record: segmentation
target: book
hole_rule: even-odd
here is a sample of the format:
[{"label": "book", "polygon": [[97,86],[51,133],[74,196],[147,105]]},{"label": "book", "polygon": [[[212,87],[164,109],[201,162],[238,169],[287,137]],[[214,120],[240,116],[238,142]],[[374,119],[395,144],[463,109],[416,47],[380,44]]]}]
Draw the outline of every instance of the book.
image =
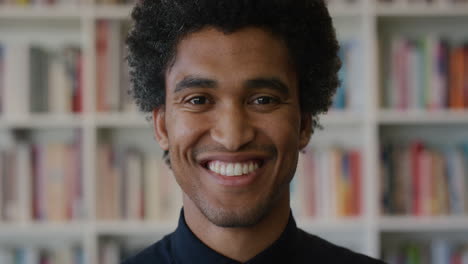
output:
[{"label": "book", "polygon": [[23,76],[30,76],[28,64],[29,66],[30,58],[29,45],[25,43],[4,43],[4,114],[10,116],[15,116],[20,117],[26,115],[29,111],[30,102],[29,101],[30,79]]},{"label": "book", "polygon": [[[5,4],[24,7],[25,6],[37,6],[46,7],[60,5],[77,5],[81,4],[84,0],[0,0],[0,5]],[[128,1],[130,0],[125,0]]]},{"label": "book", "polygon": [[424,264],[428,263],[447,264],[464,264],[466,263],[468,252],[468,243],[454,240],[443,237],[445,238],[419,239],[420,240],[412,239],[398,239],[402,241],[395,241],[391,244],[383,244],[383,259],[386,263],[393,264]]},{"label": "book", "polygon": [[463,109],[467,107],[466,85],[467,81],[467,50],[464,45],[458,46],[451,46],[449,42],[437,35],[432,34],[428,34],[420,37],[409,37],[398,35],[392,37],[389,50],[390,71],[386,78],[385,85],[386,83],[384,106],[388,108],[402,110],[433,110],[456,109]]},{"label": "book", "polygon": [[30,146],[31,178],[31,194],[29,203],[32,220],[40,221],[63,222],[82,219],[84,217],[82,183],[81,154],[81,147],[75,142],[49,142],[47,143],[37,143]]},{"label": "book", "polygon": [[0,45],[0,113],[3,113],[4,109],[3,108],[3,101],[5,85],[4,86],[5,78],[4,76],[5,72],[5,49],[1,42]]},{"label": "book", "polygon": [[400,214],[418,216],[463,215],[468,213],[466,204],[468,200],[466,193],[468,193],[468,172],[466,162],[468,157],[463,144],[452,146],[438,146],[419,141],[415,141],[407,145],[395,144],[387,144],[382,148],[381,161],[382,182],[381,193],[381,202],[382,212],[387,215],[396,215]]},{"label": "book", "polygon": [[332,109],[341,110],[347,109],[355,111],[362,110],[363,106],[363,88],[362,77],[363,75],[361,62],[362,52],[361,42],[356,39],[349,39],[340,42],[340,49],[338,54],[342,62],[342,66],[338,73],[339,85],[333,99]]},{"label": "book", "polygon": [[307,218],[318,218],[316,217],[328,218],[332,217],[339,218],[359,216],[362,212],[362,196],[361,192],[362,188],[362,164],[361,152],[356,149],[349,149],[334,147],[322,149],[306,149],[305,152],[300,154],[296,174],[291,184],[291,207],[296,216]]},{"label": "book", "polygon": [[109,144],[103,144],[98,147],[97,165],[98,167],[98,176],[96,180],[97,189],[96,190],[97,203],[96,212],[98,219],[105,220],[116,220],[123,219],[139,221],[146,220],[172,220],[177,219],[182,203],[182,197],[180,189],[166,165],[162,161],[161,156],[143,152],[136,146],[117,147]]},{"label": "book", "polygon": [[129,29],[130,25],[127,23],[122,23],[118,21],[106,20],[99,20],[96,26],[96,57],[97,77],[96,84],[97,88],[96,93],[96,109],[100,112],[135,111],[136,109],[128,94],[130,84],[129,69],[125,59],[129,51],[123,46],[123,40]]},{"label": "book", "polygon": [[14,118],[27,116],[30,113],[51,113],[56,114],[77,113],[82,111],[82,91],[81,52],[79,48],[73,45],[66,45],[58,49],[54,49],[42,45],[25,43],[4,43],[2,46],[2,58],[0,58],[0,91],[3,99],[2,112],[7,116]]}]

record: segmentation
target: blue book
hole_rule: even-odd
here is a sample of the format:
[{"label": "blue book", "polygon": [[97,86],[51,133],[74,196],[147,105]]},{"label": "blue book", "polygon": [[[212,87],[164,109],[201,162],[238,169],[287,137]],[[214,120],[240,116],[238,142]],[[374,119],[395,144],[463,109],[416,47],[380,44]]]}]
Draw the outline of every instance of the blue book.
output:
[{"label": "blue book", "polygon": [[338,74],[339,82],[340,82],[335,95],[333,101],[332,107],[335,109],[344,109],[346,106],[346,91],[347,80],[346,75],[347,73],[346,54],[348,47],[347,43],[343,43],[340,48],[338,55],[342,62],[342,66],[339,71]]}]

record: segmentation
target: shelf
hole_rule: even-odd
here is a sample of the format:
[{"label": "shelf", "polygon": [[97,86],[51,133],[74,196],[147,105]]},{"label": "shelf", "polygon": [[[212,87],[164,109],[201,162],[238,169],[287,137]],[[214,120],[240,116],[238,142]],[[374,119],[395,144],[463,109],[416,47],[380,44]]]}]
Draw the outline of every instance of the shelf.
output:
[{"label": "shelf", "polygon": [[454,16],[452,17],[464,16],[468,16],[468,4],[453,4],[442,6],[423,4],[400,5],[388,4],[378,4],[376,10],[377,16],[386,17],[418,16],[433,17],[447,17]]},{"label": "shelf", "polygon": [[177,225],[177,219],[172,221],[157,222],[139,221],[98,221],[95,227],[97,235],[112,236],[136,236],[156,234],[166,234],[176,229]]},{"label": "shelf", "polygon": [[58,237],[63,238],[80,238],[83,236],[85,228],[90,225],[89,224],[77,222],[73,223],[56,223],[49,222],[45,223],[0,223],[0,241],[2,241],[2,237],[8,238],[9,237],[13,238],[26,237],[45,237],[49,238],[53,237],[54,239]]},{"label": "shelf", "polygon": [[331,110],[327,113],[322,115],[320,115],[320,123],[325,126],[326,125],[359,125],[363,123],[364,119],[363,114],[361,113],[349,111]]},{"label": "shelf", "polygon": [[379,123],[384,125],[399,124],[406,124],[410,125],[419,124],[468,124],[468,110],[456,111],[452,110],[448,111],[411,111],[385,110],[381,110],[379,113]]},{"label": "shelf", "polygon": [[[325,130],[316,130],[310,143],[318,149],[333,146],[359,149],[363,154],[361,195],[366,198],[363,204],[363,215],[356,218],[297,218],[297,225],[306,232],[333,239],[332,242],[351,242],[359,252],[375,256],[381,252],[386,238],[393,236],[399,237],[405,233],[409,236],[428,235],[436,237],[442,232],[450,238],[468,233],[468,216],[424,217],[402,216],[379,216],[379,177],[373,177],[379,174],[379,146],[387,141],[410,142],[423,131],[421,140],[434,139],[434,145],[448,141],[466,142],[466,129],[468,125],[468,110],[458,111],[415,111],[373,110],[373,106],[378,105],[379,95],[387,95],[379,84],[387,74],[379,61],[385,57],[385,37],[398,32],[417,36],[433,31],[449,38],[455,43],[466,41],[468,34],[465,29],[468,22],[468,4],[451,5],[449,0],[435,1],[436,5],[418,4],[390,5],[371,0],[353,1],[334,0],[330,2],[329,11],[334,20],[337,34],[342,40],[359,40],[364,54],[358,54],[363,67],[358,83],[363,87],[359,99],[363,100],[356,110],[331,110],[319,119]],[[96,77],[98,65],[96,58],[99,54],[96,43],[99,33],[95,23],[100,20],[112,20],[127,26],[134,5],[95,4],[95,0],[78,5],[30,6],[0,5],[0,22],[2,31],[14,35],[2,34],[4,40],[24,39],[52,44],[66,42],[80,44],[83,57],[83,105],[87,112],[76,114],[52,115],[48,114],[0,115],[0,143],[10,146],[18,142],[69,142],[78,137],[82,143],[83,200],[87,214],[91,214],[91,219],[67,223],[46,222],[18,223],[0,222],[0,250],[13,244],[19,247],[33,243],[38,245],[71,241],[82,246],[85,256],[85,263],[98,264],[101,242],[114,239],[130,244],[136,244],[148,238],[152,241],[175,230],[178,220],[150,221],[136,221],[129,220],[101,221],[93,218],[99,197],[94,179],[101,160],[97,151],[99,144],[114,143],[117,151],[128,146],[137,146],[146,155],[162,155],[154,140],[151,122],[145,114],[136,112],[94,112],[93,106],[98,102]],[[81,128],[84,133],[69,133],[74,128]]]},{"label": "shelf", "polygon": [[95,14],[96,18],[101,19],[130,19],[130,15],[133,7],[133,5],[97,5],[95,9]]},{"label": "shelf", "polygon": [[85,14],[83,8],[75,5],[65,6],[30,6],[24,7],[0,5],[0,19],[6,18],[11,19],[68,19],[78,19]]},{"label": "shelf", "polygon": [[402,232],[441,231],[461,231],[468,232],[468,216],[450,216],[428,217],[401,216],[403,217],[382,217],[379,221],[380,230],[384,232]]},{"label": "shelf", "polygon": [[355,17],[362,16],[363,14],[363,9],[361,5],[355,4],[348,4],[342,3],[338,4],[335,3],[328,5],[330,15],[335,18],[340,17]]},{"label": "shelf", "polygon": [[130,14],[133,7],[132,5],[108,5],[86,6],[71,5],[53,6],[27,6],[23,7],[13,6],[0,6],[0,19],[74,19],[79,19],[82,17],[95,17],[99,19],[130,19]]},{"label": "shelf", "polygon": [[364,224],[363,219],[358,217],[359,218],[345,218],[341,219],[337,218],[332,218],[310,219],[297,219],[297,226],[302,229],[308,232],[313,233],[328,233],[351,232],[356,232],[360,231],[364,228]]},{"label": "shelf", "polygon": [[25,114],[27,115],[2,117],[0,120],[0,127],[3,127],[17,129],[38,129],[61,128],[78,128],[82,126],[84,122],[84,119],[82,115],[66,114],[60,114],[56,115],[52,114]]},{"label": "shelf", "polygon": [[96,115],[96,126],[99,128],[133,128],[131,127],[140,128],[151,127],[151,122],[147,121],[143,114],[137,113],[101,113]]}]

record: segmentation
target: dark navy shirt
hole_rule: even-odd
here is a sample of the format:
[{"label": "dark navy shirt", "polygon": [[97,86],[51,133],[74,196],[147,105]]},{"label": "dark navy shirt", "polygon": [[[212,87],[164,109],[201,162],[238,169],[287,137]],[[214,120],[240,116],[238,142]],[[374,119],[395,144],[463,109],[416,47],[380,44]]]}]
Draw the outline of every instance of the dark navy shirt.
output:
[{"label": "dark navy shirt", "polygon": [[[245,263],[248,264],[272,264],[276,263],[287,264],[332,264],[336,263],[343,264],[384,264],[383,262],[368,257],[330,243],[316,236],[306,233],[297,227],[294,219],[291,214],[288,223],[280,238],[269,247]],[[207,246],[194,235],[187,225],[182,210],[177,229],[172,233],[164,237],[163,239],[123,262],[122,264],[229,264],[239,264],[240,262],[233,260],[218,253]]]}]

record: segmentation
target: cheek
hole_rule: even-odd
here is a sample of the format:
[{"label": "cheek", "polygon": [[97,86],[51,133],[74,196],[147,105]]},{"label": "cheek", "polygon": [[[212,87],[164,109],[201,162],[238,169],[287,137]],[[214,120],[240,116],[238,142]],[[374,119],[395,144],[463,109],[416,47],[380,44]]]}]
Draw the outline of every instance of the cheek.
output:
[{"label": "cheek", "polygon": [[166,120],[168,129],[168,136],[171,143],[176,143],[177,147],[182,147],[192,140],[197,137],[197,134],[199,134],[203,128],[201,125],[203,123],[195,117],[189,114],[179,114],[175,113],[175,114],[170,115],[168,119]]},{"label": "cheek", "polygon": [[199,143],[200,138],[204,135],[207,129],[206,120],[204,123],[202,118],[189,113],[173,113],[167,120],[167,127],[171,160],[175,163],[179,162],[183,164],[193,162],[190,150]]},{"label": "cheek", "polygon": [[300,119],[298,115],[289,111],[285,111],[282,113],[278,113],[278,115],[273,118],[261,121],[264,122],[263,129],[266,134],[270,137],[273,142],[277,147],[281,155],[281,151],[286,151],[289,149],[298,149],[300,125]]}]

